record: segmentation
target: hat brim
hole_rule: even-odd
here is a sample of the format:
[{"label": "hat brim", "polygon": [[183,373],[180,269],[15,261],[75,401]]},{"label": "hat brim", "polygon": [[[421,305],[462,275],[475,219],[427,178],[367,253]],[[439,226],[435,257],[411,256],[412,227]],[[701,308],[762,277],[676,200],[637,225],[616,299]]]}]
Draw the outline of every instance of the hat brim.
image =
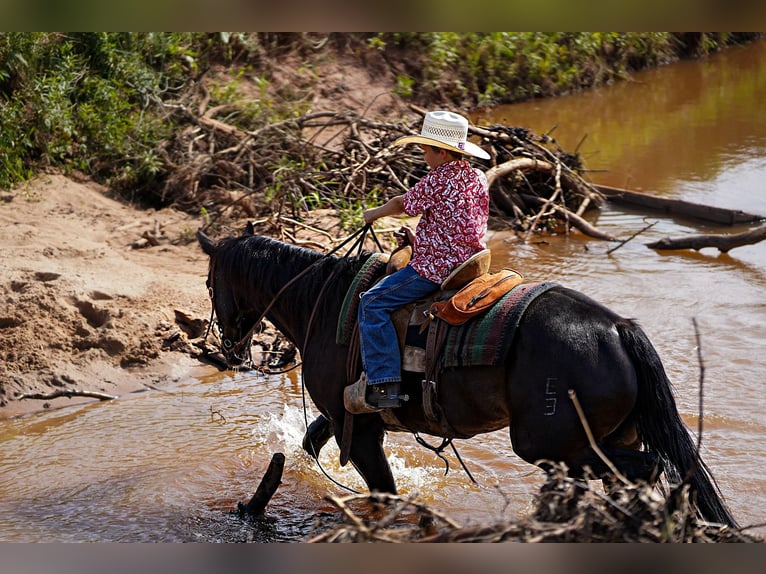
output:
[{"label": "hat brim", "polygon": [[483,159],[490,159],[490,155],[484,150],[471,142],[465,142],[465,149],[461,149],[438,140],[418,135],[406,136],[400,138],[393,142],[393,145],[404,145],[412,143],[416,144],[431,145],[459,153],[465,155],[469,155]]}]

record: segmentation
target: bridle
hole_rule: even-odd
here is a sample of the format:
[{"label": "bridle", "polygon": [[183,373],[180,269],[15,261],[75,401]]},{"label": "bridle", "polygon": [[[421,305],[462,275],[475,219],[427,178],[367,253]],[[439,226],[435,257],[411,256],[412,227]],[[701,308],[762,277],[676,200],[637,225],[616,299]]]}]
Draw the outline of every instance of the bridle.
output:
[{"label": "bridle", "polygon": [[[242,365],[252,365],[252,360],[251,349],[248,343],[257,328],[260,324],[262,318],[258,320],[245,336],[235,342],[224,336],[224,332],[219,321],[216,320],[215,292],[214,286],[215,268],[217,260],[217,255],[211,258],[209,273],[206,281],[208,293],[211,303],[211,308],[210,317],[205,335],[205,341],[208,337],[212,328],[215,327],[219,342],[224,352],[224,356],[231,355],[238,359]],[[236,320],[238,322],[243,318],[239,314]],[[246,354],[240,354],[243,348],[246,348]]]},{"label": "bridle", "polygon": [[[331,256],[341,249],[353,239],[357,238],[344,257],[348,257],[353,251],[361,252],[366,234],[370,233],[377,247],[382,251],[384,251],[370,223],[366,225],[353,233],[337,246],[310,265],[285,284],[275,295],[245,335],[235,342],[223,336],[223,330],[216,318],[215,293],[214,285],[215,267],[217,260],[217,254],[211,258],[207,284],[209,297],[211,301],[211,313],[206,335],[206,339],[214,323],[225,355],[229,354],[242,361],[252,361],[250,349],[250,340],[278,299],[288,288],[314,268],[317,264],[326,258]],[[307,342],[319,302],[330,279],[328,278],[316,298],[309,321],[305,338]],[[239,355],[247,347],[246,355]]]}]

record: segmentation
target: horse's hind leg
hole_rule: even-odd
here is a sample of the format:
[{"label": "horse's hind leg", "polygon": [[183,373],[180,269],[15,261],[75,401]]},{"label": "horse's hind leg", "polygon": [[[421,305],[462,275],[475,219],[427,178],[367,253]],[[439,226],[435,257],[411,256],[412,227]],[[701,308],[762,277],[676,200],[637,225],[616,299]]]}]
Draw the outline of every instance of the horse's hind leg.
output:
[{"label": "horse's hind leg", "polygon": [[327,418],[320,414],[308,427],[302,442],[302,448],[311,456],[315,459],[318,459],[321,449],[333,435],[333,428],[332,424]]},{"label": "horse's hind leg", "polygon": [[[657,480],[663,469],[663,465],[661,459],[655,454],[650,452],[616,447],[607,447],[601,448],[601,451],[617,470],[627,479],[632,482],[643,481],[652,484]],[[608,477],[610,473],[604,473]]]}]

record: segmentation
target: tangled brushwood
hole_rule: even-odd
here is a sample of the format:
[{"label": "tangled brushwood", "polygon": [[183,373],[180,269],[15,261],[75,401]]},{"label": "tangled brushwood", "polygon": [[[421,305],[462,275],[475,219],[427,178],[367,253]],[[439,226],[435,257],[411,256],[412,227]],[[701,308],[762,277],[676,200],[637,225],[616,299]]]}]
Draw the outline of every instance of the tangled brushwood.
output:
[{"label": "tangled brushwood", "polygon": [[449,517],[410,497],[376,493],[327,499],[343,513],[344,524],[331,527],[318,523],[309,542],[593,542],[701,543],[764,542],[757,537],[746,534],[744,530],[705,522],[698,518],[687,485],[671,488],[668,496],[662,496],[656,488],[645,483],[625,483],[614,486],[605,494],[599,481],[576,480],[568,477],[565,465],[554,465],[548,473],[546,481],[535,498],[533,511],[527,518],[465,528]]},{"label": "tangled brushwood", "polygon": [[[206,210],[213,221],[224,222],[231,219],[269,217],[277,221],[283,216],[295,218],[317,208],[334,209],[349,220],[356,214],[360,221],[348,221],[352,226],[361,221],[361,211],[406,191],[427,172],[418,146],[392,147],[392,143],[401,136],[419,134],[423,110],[416,110],[412,121],[396,123],[373,121],[352,113],[318,112],[277,122],[267,122],[254,129],[244,129],[216,118],[226,110],[200,107],[197,114],[188,106],[179,106],[172,112],[189,126],[179,132],[158,151],[169,168],[160,193],[162,199],[188,211]],[[581,176],[585,172],[577,154],[564,152],[549,135],[537,136],[525,128],[499,126],[471,127],[469,136],[491,154],[490,166],[483,165],[490,183],[491,213],[499,225],[526,234],[551,230],[560,232],[575,227],[596,238],[615,239],[597,230],[581,217],[586,210],[601,205],[604,197]]]}]

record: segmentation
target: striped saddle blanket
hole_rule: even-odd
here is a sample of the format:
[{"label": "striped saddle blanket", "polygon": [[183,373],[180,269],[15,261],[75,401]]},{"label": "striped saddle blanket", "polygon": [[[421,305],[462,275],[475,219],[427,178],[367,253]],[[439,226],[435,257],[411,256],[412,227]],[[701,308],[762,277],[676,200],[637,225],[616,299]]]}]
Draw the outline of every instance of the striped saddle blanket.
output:
[{"label": "striped saddle blanket", "polygon": [[[473,318],[458,326],[444,324],[439,328],[447,330],[442,336],[440,368],[479,366],[498,366],[503,363],[510,347],[517,327],[528,305],[538,296],[558,284],[552,282],[521,283],[509,291],[484,313]],[[393,319],[403,348],[403,368],[409,371],[424,372],[428,330],[422,326],[425,320],[423,313],[435,301],[446,297],[440,290],[426,300],[414,303],[394,313]],[[385,273],[387,258],[384,254],[373,254],[365,263],[347,291],[340,313],[336,334],[336,343],[344,345],[350,343],[357,319],[359,296]]]}]

